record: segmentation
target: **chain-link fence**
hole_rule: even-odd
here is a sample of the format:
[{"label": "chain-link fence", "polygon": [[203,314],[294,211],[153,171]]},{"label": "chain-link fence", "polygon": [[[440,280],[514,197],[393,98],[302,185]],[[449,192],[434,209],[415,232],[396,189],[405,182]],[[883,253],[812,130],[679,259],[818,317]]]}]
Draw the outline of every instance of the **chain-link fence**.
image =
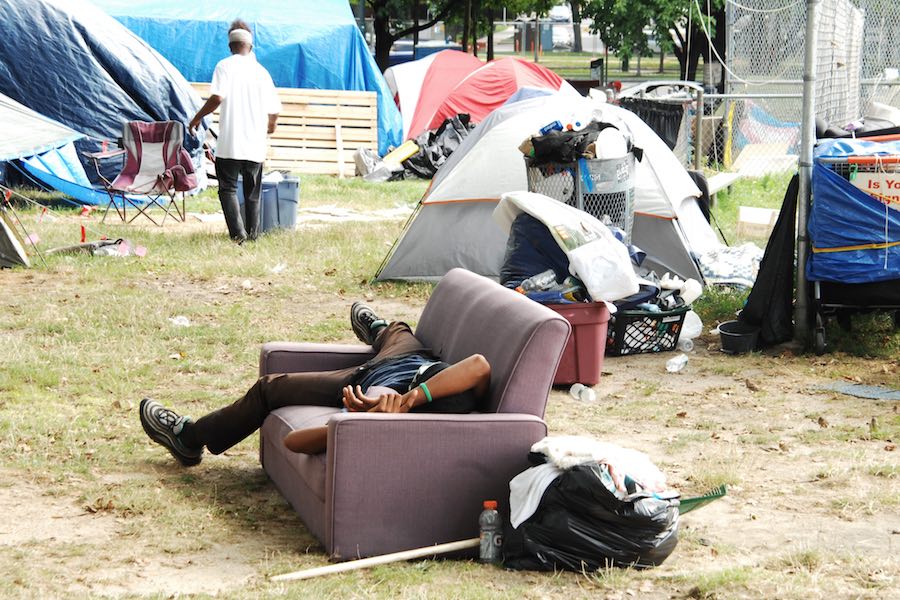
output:
[{"label": "chain-link fence", "polygon": [[[804,0],[729,0],[726,5],[727,55],[725,95],[707,95],[704,104],[704,119],[694,141],[703,167],[755,176],[795,170],[799,151],[804,46],[807,6]],[[900,107],[900,3],[895,0],[821,0],[817,50],[816,115],[819,124],[844,128],[857,126],[859,120],[883,110],[883,106]]]}]

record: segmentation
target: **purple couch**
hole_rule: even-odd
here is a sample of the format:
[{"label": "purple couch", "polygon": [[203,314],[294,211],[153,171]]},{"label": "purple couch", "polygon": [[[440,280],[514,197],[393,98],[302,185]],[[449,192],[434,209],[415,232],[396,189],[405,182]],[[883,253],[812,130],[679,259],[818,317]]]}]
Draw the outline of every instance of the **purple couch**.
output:
[{"label": "purple couch", "polygon": [[[453,269],[440,281],[426,304],[414,334],[449,364],[475,353],[482,353],[492,365],[491,394],[484,414],[388,414],[344,413],[332,408],[303,406],[287,407],[273,411],[260,429],[260,453],[262,466],[333,560],[346,560],[478,537],[477,519],[484,499],[496,499],[508,519],[508,481],[527,467],[528,448],[548,433],[543,416],[550,388],[570,331],[569,323],[554,312],[490,280],[462,269]],[[374,355],[370,346],[273,342],[262,346],[259,374],[335,369],[360,364]],[[292,453],[283,446],[282,439],[291,430],[328,424],[328,452],[314,456]]]}]

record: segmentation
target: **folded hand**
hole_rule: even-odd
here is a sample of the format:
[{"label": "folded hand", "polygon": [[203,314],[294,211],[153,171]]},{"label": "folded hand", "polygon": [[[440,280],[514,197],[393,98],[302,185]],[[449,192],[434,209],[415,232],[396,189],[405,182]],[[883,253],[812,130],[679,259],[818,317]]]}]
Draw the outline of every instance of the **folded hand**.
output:
[{"label": "folded hand", "polygon": [[345,386],[343,389],[343,402],[345,407],[352,412],[372,412],[401,413],[408,412],[411,407],[403,395],[396,392],[381,394],[376,397],[366,396],[359,385],[354,391],[353,386]]}]

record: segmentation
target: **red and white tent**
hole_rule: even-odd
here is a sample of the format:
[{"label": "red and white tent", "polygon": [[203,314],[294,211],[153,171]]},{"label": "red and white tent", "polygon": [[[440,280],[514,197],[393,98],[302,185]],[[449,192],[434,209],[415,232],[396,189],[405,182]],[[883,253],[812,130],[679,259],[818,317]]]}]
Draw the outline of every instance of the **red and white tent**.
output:
[{"label": "red and white tent", "polygon": [[[502,105],[517,91],[524,88],[542,89],[554,92],[569,92],[578,96],[577,91],[569,84],[555,73],[538,64],[529,62],[516,58],[509,57],[493,61],[472,72],[455,86],[449,93],[444,92],[441,97],[441,101],[428,116],[428,105],[423,102],[426,86],[424,86],[417,113],[410,133],[415,133],[417,126],[421,125],[419,132],[437,128],[446,119],[462,113],[469,114],[473,123],[477,124],[493,111]],[[420,113],[423,118],[419,122]],[[429,94],[429,99],[434,95]]]},{"label": "red and white tent", "polygon": [[454,50],[444,50],[414,61],[399,64],[386,70],[384,76],[402,115],[404,139],[414,138],[425,130],[424,122],[457,84],[472,72],[483,66],[483,62],[470,54]]}]

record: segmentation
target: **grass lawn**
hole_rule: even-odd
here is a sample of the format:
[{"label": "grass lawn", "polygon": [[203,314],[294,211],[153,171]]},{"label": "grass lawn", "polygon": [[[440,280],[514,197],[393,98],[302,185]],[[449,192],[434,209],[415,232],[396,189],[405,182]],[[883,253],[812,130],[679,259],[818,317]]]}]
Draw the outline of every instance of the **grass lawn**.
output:
[{"label": "grass lawn", "polygon": [[[678,79],[680,74],[678,60],[672,55],[666,55],[663,64],[663,71],[659,72],[659,54],[652,57],[642,57],[641,62],[641,72],[637,72],[637,57],[631,57],[628,71],[622,71],[622,61],[610,53],[607,77],[609,81],[639,78],[644,79]],[[600,58],[605,58],[602,54],[598,55],[590,52],[575,52],[556,51],[540,54],[537,62],[566,79],[575,79],[586,80],[590,79],[590,64],[593,59]],[[515,56],[528,61],[534,61],[534,52],[520,52],[518,53],[497,53],[497,56]]]},{"label": "grass lawn", "polygon": [[[224,222],[127,226],[64,207],[47,214],[18,204],[17,213],[44,250],[78,242],[82,224],[90,239],[122,237],[148,249],[144,258],[48,254],[31,269],[0,270],[0,474],[0,505],[6,520],[0,528],[0,596],[33,598],[54,597],[401,598],[889,598],[900,593],[900,564],[891,548],[900,530],[900,489],[895,448],[900,432],[896,402],[855,398],[819,389],[823,383],[846,381],[896,387],[900,377],[900,335],[876,319],[866,338],[838,337],[837,351],[820,358],[789,349],[732,357],[720,354],[716,336],[702,335],[683,373],[666,374],[663,355],[606,358],[595,404],[572,400],[565,389],[552,390],[546,418],[552,433],[588,435],[645,451],[686,496],[729,484],[729,496],[682,518],[678,548],[660,568],[644,571],[614,569],[591,573],[541,573],[509,571],[468,561],[422,560],[289,584],[271,583],[268,576],[327,563],[323,551],[259,468],[256,436],[190,470],[177,467],[166,452],[148,441],[136,417],[139,399],[149,395],[196,417],[240,396],[255,379],[259,345],[273,339],[355,343],[346,319],[351,302],[362,297],[391,315],[414,323],[432,288],[424,284],[373,284],[371,279],[405,222],[395,211],[412,208],[428,184],[418,181],[378,184],[324,177],[302,177],[301,219],[296,231],[278,231],[239,247],[226,239]],[[715,215],[726,236],[734,237],[735,206],[742,203],[780,204],[784,180],[740,180],[729,193],[720,193]],[[739,309],[745,293],[715,290],[696,304],[707,330]],[[356,215],[394,214],[377,220],[327,221],[312,213],[337,209]],[[216,199],[208,193],[188,201],[189,212],[212,214],[218,209]]]}]

